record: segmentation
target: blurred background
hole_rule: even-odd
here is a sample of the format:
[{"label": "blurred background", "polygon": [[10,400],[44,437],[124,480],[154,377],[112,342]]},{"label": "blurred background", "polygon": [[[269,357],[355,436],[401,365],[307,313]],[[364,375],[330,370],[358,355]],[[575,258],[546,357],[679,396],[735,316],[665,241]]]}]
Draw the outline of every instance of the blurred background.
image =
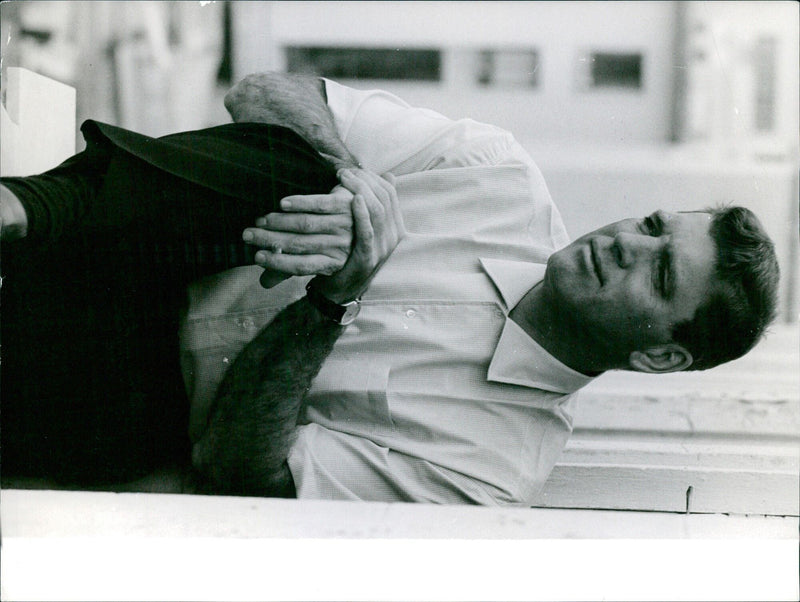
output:
[{"label": "blurred background", "polygon": [[792,2],[266,2],[23,1],[2,3],[2,65],[29,68],[77,88],[77,123],[89,117],[154,135],[228,122],[221,100],[228,87],[251,71],[274,70],[320,74],[358,88],[384,88],[413,104],[432,108],[452,118],[469,117],[510,129],[538,162],[573,237],[609,221],[662,208],[674,211],[733,201],[755,209],[776,241],[783,269],[781,312],[784,322],[798,319],[798,107],[798,4]]}]

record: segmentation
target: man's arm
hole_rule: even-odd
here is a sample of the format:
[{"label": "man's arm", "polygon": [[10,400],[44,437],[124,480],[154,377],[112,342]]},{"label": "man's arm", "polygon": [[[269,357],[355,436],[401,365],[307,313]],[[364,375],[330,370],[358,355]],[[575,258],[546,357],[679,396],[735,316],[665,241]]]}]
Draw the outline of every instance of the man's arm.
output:
[{"label": "man's arm", "polygon": [[327,105],[324,82],[317,77],[269,72],[248,75],[228,92],[224,101],[226,108],[235,122],[253,122],[270,123],[290,128],[307,140],[313,148],[328,158],[336,168],[360,167],[359,161],[353,156],[339,137],[335,126],[333,117]]},{"label": "man's arm", "polygon": [[[224,105],[235,122],[251,122],[275,124],[291,129],[304,138],[318,152],[327,158],[337,169],[359,166],[359,162],[352,156],[338,136],[334,121],[326,102],[324,83],[317,77],[269,72],[248,75],[234,86],[225,96]],[[296,251],[289,244],[275,243],[274,249],[296,258],[293,267],[282,271],[272,269],[258,261],[265,268],[260,278],[261,285],[267,289],[294,275],[327,273],[336,262],[328,262],[324,269],[319,269],[319,265],[310,261],[307,255],[313,252],[319,256],[336,254],[336,248],[317,247],[314,251]],[[293,223],[282,223],[275,226],[288,234],[309,232],[312,220],[323,235],[332,227],[336,227],[334,214],[343,215],[340,208],[329,207],[324,211],[320,210],[312,214],[278,214],[272,220],[302,220],[306,230],[295,229]],[[260,241],[252,236],[259,231],[254,229],[243,232],[246,242],[261,247]],[[287,210],[283,211],[298,212],[297,208]],[[349,220],[349,209],[345,217]]]},{"label": "man's arm", "polygon": [[[268,72],[248,75],[234,86],[225,96],[225,106],[234,121],[270,123],[290,128],[304,138],[318,152],[324,156],[337,168],[360,168],[360,164],[340,138],[327,102],[324,82],[320,78],[304,75]],[[315,244],[305,235],[314,229],[324,235],[341,228],[335,215],[350,217],[349,208],[344,215],[341,210],[341,196],[334,190],[329,196],[329,200],[316,205],[307,212],[303,212],[296,206],[290,209],[283,206],[283,213],[274,213],[256,222],[257,226],[285,233],[282,241],[273,236],[270,242],[284,257],[281,268],[272,268],[262,260],[263,254],[257,256],[256,263],[265,268],[261,278],[262,287],[269,288],[292,275],[329,274],[343,265],[343,258],[336,247],[325,248],[327,241],[320,238],[314,248],[296,249],[296,241],[301,238],[305,245]],[[247,242],[256,246],[266,246],[256,228],[245,231],[244,235]],[[317,260],[323,260],[325,265],[322,269],[310,254],[317,254]]]},{"label": "man's arm", "polygon": [[245,347],[223,379],[210,411],[207,431],[193,449],[193,465],[204,480],[204,488],[210,492],[285,497],[294,497],[293,483],[285,461],[289,453],[300,405],[313,379],[344,328],[323,316],[304,298],[285,309]]},{"label": "man's arm", "polygon": [[[337,168],[358,165],[381,174],[390,172],[397,176],[426,170],[482,164],[495,164],[503,159],[513,139],[509,133],[495,127],[468,119],[452,120],[434,111],[411,106],[398,97],[381,90],[357,90],[315,77],[294,74],[262,73],[247,76],[232,89],[226,98],[226,106],[235,121],[271,122],[291,128],[301,135],[319,152],[332,159]],[[340,128],[347,130],[340,137]]]},{"label": "man's arm", "polygon": [[17,196],[8,188],[4,185],[0,184],[0,240],[15,240],[26,236],[28,223],[27,216],[25,210]]},{"label": "man's arm", "polygon": [[[344,328],[324,317],[304,298],[285,309],[240,354],[224,378],[210,411],[207,430],[193,449],[193,464],[212,492],[288,496],[293,494],[293,484],[285,461],[291,446],[300,406],[311,382]],[[354,246],[343,269],[331,276],[317,276],[314,283],[317,291],[336,303],[342,303],[359,297],[382,264],[389,256],[405,233],[393,188],[387,183],[368,182],[375,175],[364,172],[359,177],[347,172],[341,176],[343,184],[355,194],[352,204],[354,231]],[[277,268],[282,268],[285,257],[276,252],[273,257]],[[385,195],[374,195],[375,188],[384,190]]]}]

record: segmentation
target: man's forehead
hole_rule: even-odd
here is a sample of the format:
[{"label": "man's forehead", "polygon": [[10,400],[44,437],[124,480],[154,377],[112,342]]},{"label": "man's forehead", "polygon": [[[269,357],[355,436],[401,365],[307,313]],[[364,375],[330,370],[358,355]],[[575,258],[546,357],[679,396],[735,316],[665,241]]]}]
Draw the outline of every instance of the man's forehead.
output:
[{"label": "man's forehead", "polygon": [[674,213],[666,213],[661,215],[662,222],[665,224],[664,228],[673,243],[690,251],[693,246],[702,244],[716,247],[712,232],[712,215],[705,211],[682,211]]},{"label": "man's forehead", "polygon": [[697,302],[706,297],[716,284],[716,265],[717,255],[716,244],[709,230],[710,226],[709,222],[712,216],[707,211],[684,211],[672,215],[679,216],[678,223],[682,223],[671,237],[672,249],[674,255],[676,278],[682,285],[682,290],[697,298]]}]

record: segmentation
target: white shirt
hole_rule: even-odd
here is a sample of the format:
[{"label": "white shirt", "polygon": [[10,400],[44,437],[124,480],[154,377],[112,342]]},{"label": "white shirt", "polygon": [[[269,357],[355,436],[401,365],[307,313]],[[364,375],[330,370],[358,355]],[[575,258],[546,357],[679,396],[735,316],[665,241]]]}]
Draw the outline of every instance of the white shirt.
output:
[{"label": "white shirt", "polygon": [[[390,171],[397,176],[396,187],[408,233],[364,293],[360,317],[344,331],[313,382],[301,412],[298,436],[288,458],[299,498],[318,498],[531,505],[545,482],[571,431],[571,394],[591,380],[557,361],[506,315],[541,278],[549,255],[569,240],[537,166],[507,131],[469,120],[452,121],[429,110],[412,108],[394,96],[380,91],[358,91],[326,81],[329,104],[342,140],[363,165],[380,173]],[[208,403],[220,376],[244,344],[286,304],[302,296],[305,279],[292,279],[267,292],[259,289],[252,267],[224,277],[228,283],[199,293],[183,332],[187,372],[191,377],[193,401],[200,408]]]}]

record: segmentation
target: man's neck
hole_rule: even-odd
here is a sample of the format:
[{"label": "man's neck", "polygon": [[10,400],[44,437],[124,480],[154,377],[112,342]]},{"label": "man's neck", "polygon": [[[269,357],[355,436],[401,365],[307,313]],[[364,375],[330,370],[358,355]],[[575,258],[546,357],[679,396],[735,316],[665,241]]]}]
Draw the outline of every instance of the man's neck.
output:
[{"label": "man's neck", "polygon": [[555,358],[572,369],[590,376],[598,375],[603,372],[592,359],[586,345],[579,335],[563,317],[554,303],[549,300],[544,283],[540,282],[529,291],[509,313],[509,317],[516,323],[534,340]]}]

